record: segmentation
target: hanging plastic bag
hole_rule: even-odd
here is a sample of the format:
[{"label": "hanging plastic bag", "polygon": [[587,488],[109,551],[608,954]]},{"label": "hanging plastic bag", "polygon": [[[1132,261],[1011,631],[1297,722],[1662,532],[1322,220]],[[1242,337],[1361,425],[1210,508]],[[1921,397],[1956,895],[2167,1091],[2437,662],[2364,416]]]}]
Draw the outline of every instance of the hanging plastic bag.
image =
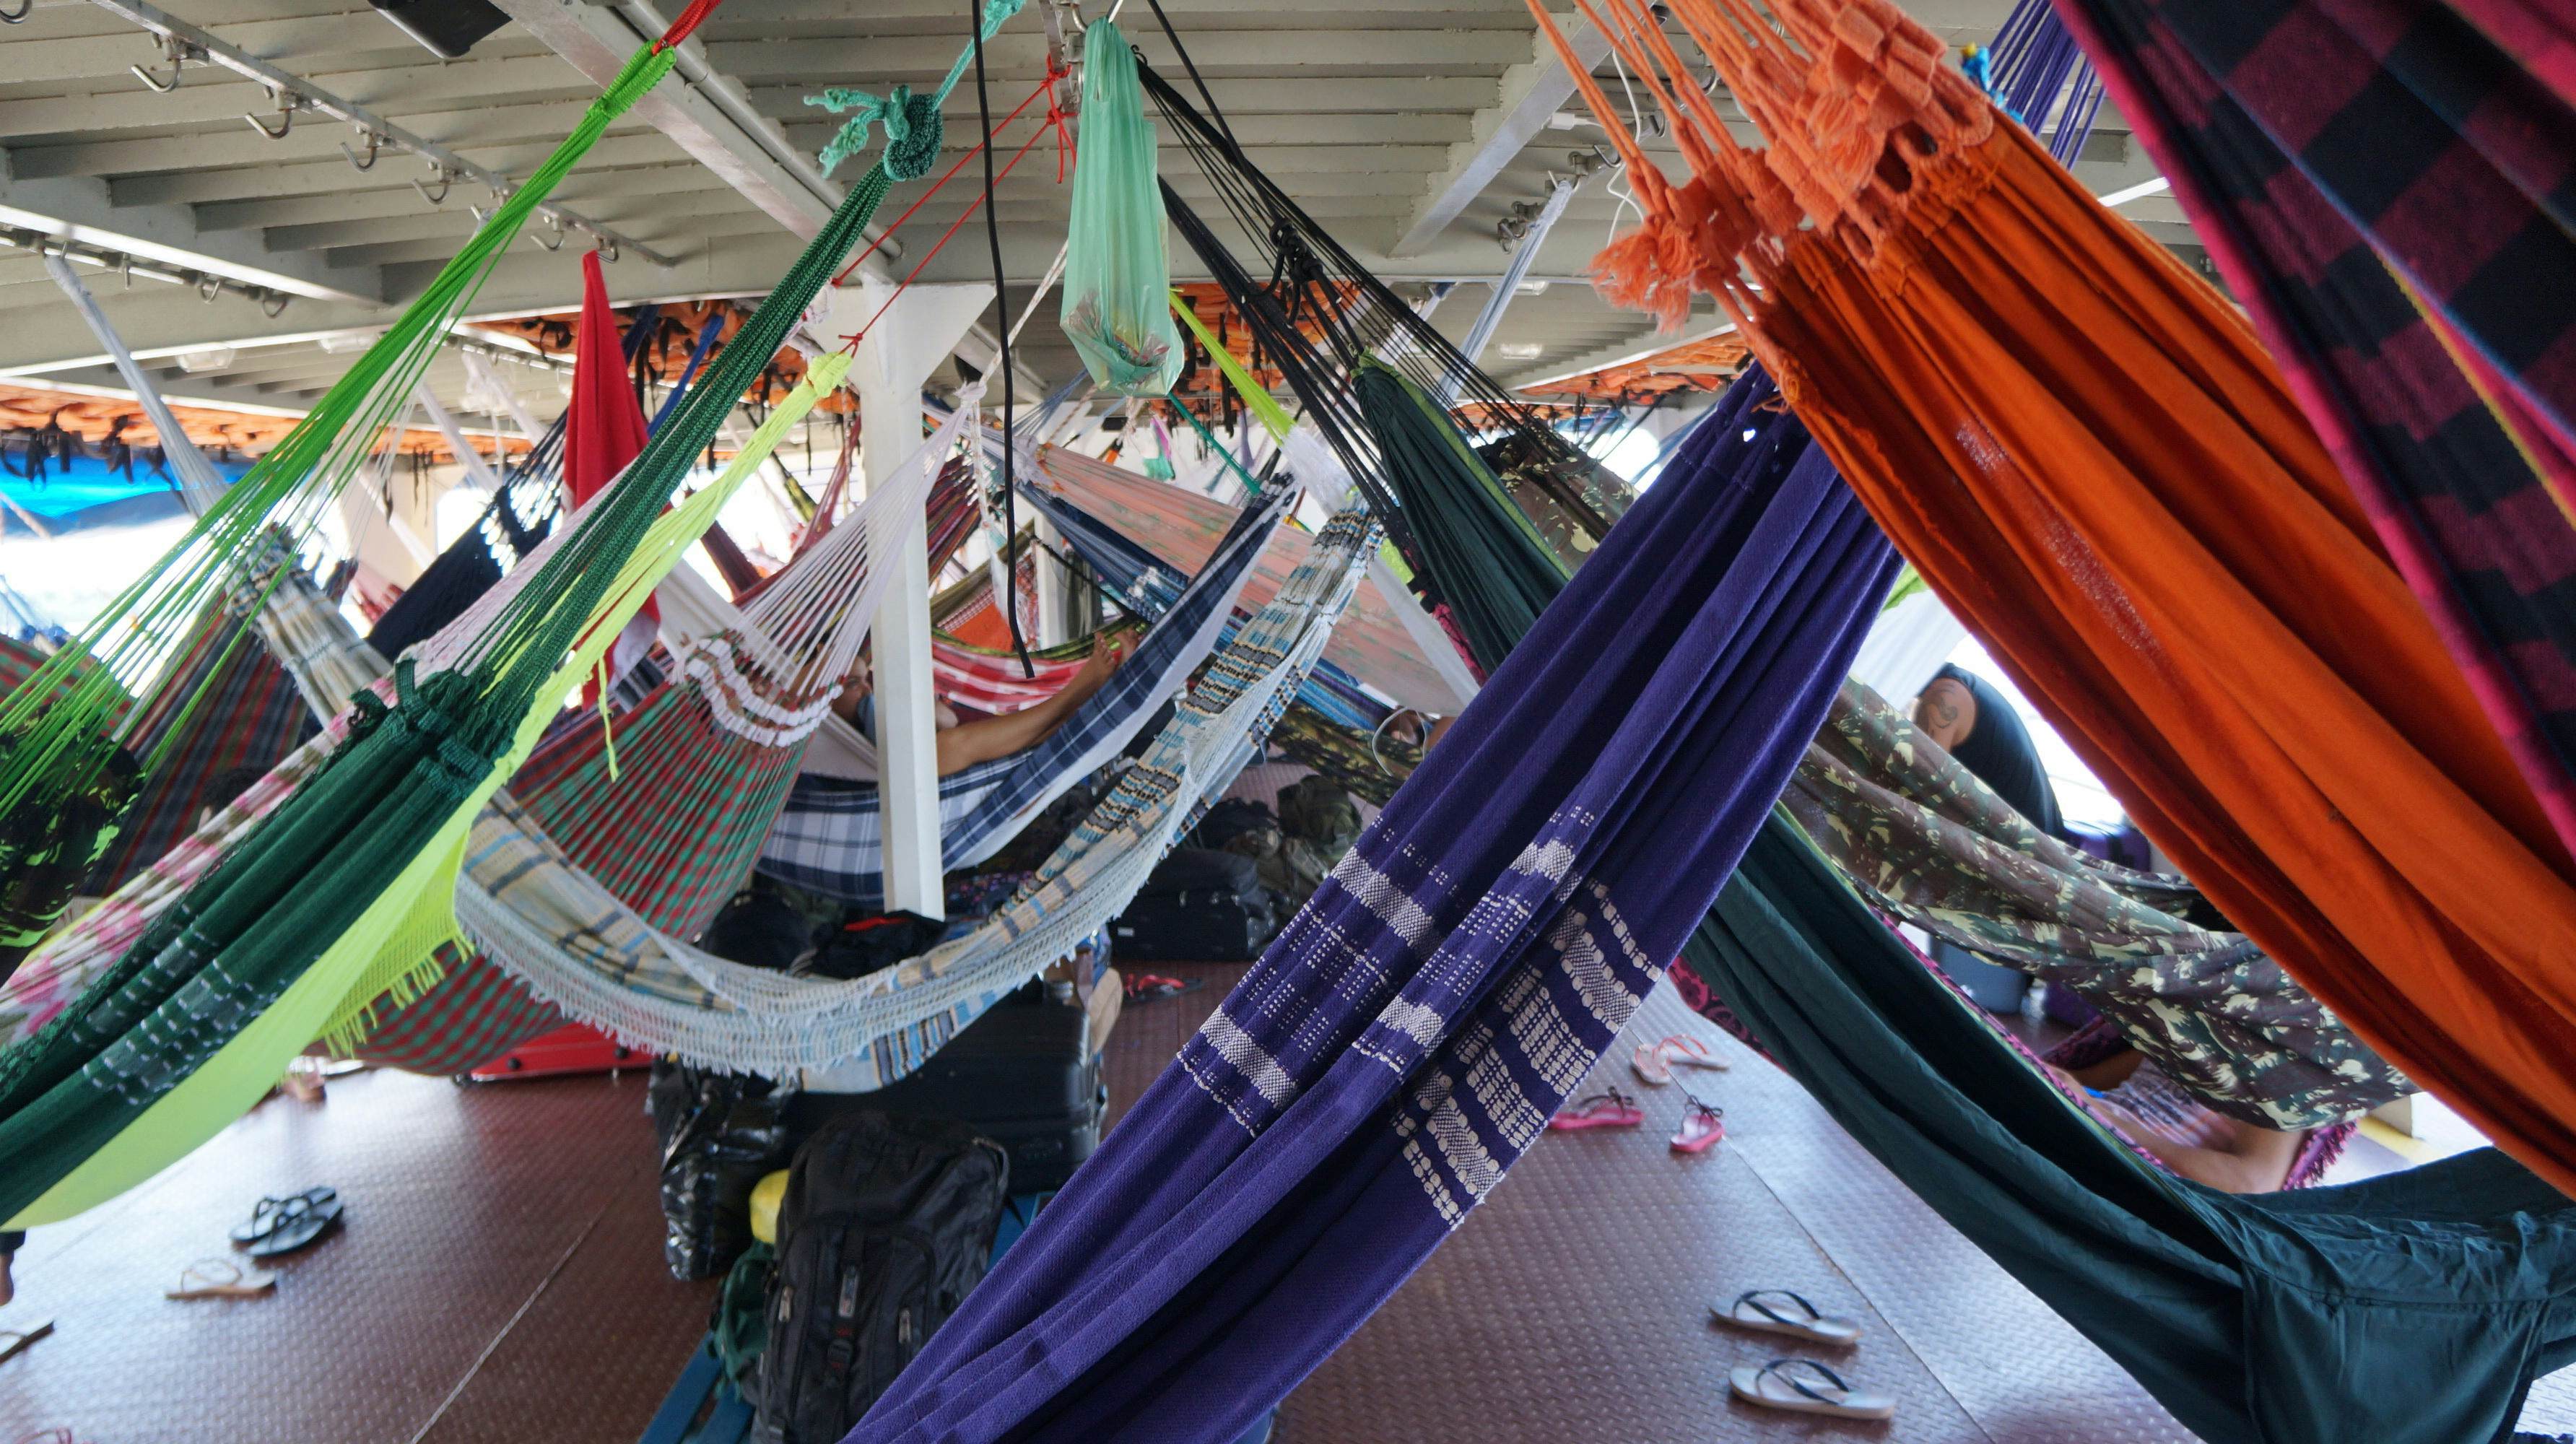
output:
[{"label": "hanging plastic bag", "polygon": [[1132,50],[1114,23],[1103,20],[1085,31],[1082,112],[1060,320],[1095,382],[1106,391],[1127,396],[1162,396],[1177,382],[1186,355],[1169,312],[1170,275],[1166,214],[1156,174],[1156,134],[1146,115]]}]

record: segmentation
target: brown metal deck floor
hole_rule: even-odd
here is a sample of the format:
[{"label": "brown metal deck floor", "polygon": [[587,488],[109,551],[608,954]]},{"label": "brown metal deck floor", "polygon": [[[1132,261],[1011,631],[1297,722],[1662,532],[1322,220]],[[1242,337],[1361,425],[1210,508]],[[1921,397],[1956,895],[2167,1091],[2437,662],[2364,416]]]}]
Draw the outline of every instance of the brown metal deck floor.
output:
[{"label": "brown metal deck floor", "polygon": [[[338,1081],[319,1107],[275,1098],[181,1165],[89,1216],[35,1232],[20,1262],[22,1293],[0,1324],[50,1314],[58,1332],[0,1367],[0,1442],[60,1425],[88,1444],[627,1444],[639,1435],[704,1326],[713,1286],[675,1284],[664,1272],[641,1075],[455,1088],[444,1082],[383,1073]],[[1655,1444],[1678,1440],[2083,1441],[2189,1440],[2133,1383],[1895,1182],[1790,1081],[1687,1013],[1665,989],[1642,1010],[1632,1033],[1692,1032],[1738,1061],[1731,1071],[1685,1077],[1727,1112],[1729,1139],[1704,1157],[1675,1158],[1664,1143],[1683,1106],[1675,1090],[1635,1090],[1619,1049],[1598,1075],[1642,1094],[1649,1122],[1639,1133],[1550,1135],[1413,1279],[1285,1404],[1281,1444]],[[1865,1321],[1849,1374],[1900,1398],[1893,1424],[1861,1425],[1770,1414],[1727,1401],[1724,1370],[1780,1351],[1705,1323],[1707,1302],[1753,1286],[1791,1286]],[[342,1187],[350,1208],[342,1234],[283,1264],[275,1297],[242,1303],[168,1303],[159,1293],[191,1259],[225,1253],[224,1231],[258,1195],[324,1180]],[[1156,966],[1207,983],[1184,997],[1129,1005],[1108,1048],[1114,1108],[1135,1096],[1241,972],[1240,967]],[[2576,1429],[2576,1370],[2542,1382],[2524,1426]]]}]

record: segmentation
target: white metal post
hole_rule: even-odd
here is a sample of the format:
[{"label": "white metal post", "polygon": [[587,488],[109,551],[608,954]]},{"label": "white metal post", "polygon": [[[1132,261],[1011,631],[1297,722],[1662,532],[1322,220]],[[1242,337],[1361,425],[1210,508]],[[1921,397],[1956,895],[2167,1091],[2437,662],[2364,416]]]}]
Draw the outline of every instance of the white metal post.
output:
[{"label": "white metal post", "polygon": [[[926,529],[918,512],[874,540],[870,566],[889,569],[872,631],[873,706],[880,771],[886,909],[944,918]],[[870,493],[886,481],[923,440],[921,387],[991,302],[994,290],[987,284],[917,285],[901,291],[875,277],[863,277],[859,286],[833,290],[831,335],[848,335],[866,327],[853,370],[861,404],[862,472]]]}]

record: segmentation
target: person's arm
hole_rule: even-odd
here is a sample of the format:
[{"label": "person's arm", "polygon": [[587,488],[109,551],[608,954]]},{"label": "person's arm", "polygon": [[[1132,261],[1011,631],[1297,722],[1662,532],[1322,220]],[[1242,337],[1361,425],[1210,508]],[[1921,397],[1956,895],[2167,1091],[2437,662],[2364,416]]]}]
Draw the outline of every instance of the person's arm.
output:
[{"label": "person's arm", "polygon": [[2305,1136],[2304,1131],[2277,1131],[2226,1118],[2223,1141],[2216,1146],[2195,1146],[2168,1139],[2117,1103],[2097,1097],[2090,1101],[2096,1114],[2118,1132],[2180,1176],[2228,1193],[2256,1193],[2278,1191],[2285,1183]]},{"label": "person's arm", "polygon": [[1057,694],[1018,712],[965,722],[936,734],[938,775],[946,777],[979,763],[1013,754],[1042,740],[1063,724],[1075,709],[1099,690],[1124,660],[1132,638],[1124,633],[1099,637],[1082,669]]}]

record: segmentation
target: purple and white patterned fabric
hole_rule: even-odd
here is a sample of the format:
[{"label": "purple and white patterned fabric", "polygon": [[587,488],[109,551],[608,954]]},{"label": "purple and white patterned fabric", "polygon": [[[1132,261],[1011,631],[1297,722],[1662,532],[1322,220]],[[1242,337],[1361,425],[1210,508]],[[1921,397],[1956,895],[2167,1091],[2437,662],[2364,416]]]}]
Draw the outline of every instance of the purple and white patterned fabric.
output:
[{"label": "purple and white patterned fabric", "polygon": [[850,1437],[851,1444],[1232,1440],[1303,1378],[1426,1258],[1532,1142],[1623,1024],[1713,900],[1789,777],[1894,574],[1894,554],[1791,417],[1767,415],[1700,435],[1608,538],[1359,843],[1104,1144]]}]

